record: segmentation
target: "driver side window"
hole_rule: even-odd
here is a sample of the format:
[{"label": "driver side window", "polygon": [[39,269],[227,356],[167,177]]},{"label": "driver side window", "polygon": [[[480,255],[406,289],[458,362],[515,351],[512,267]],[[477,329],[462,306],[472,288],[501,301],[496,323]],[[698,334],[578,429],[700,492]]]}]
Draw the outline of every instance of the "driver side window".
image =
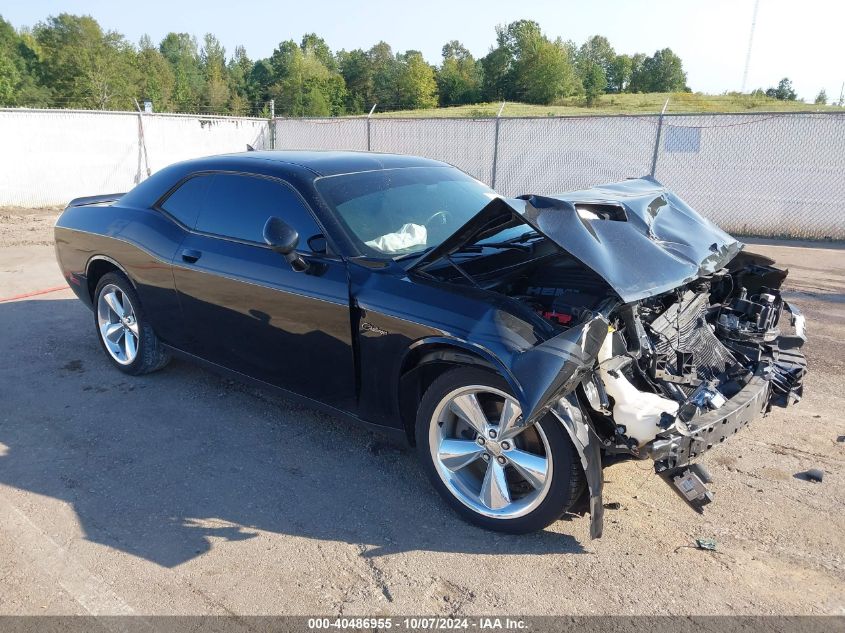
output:
[{"label": "driver side window", "polygon": [[300,237],[299,249],[308,250],[308,239],[321,232],[313,218],[294,191],[289,187],[275,180],[260,177],[230,174],[214,174],[197,222],[197,230],[211,234],[264,244],[262,231],[267,218],[277,216],[296,229]]},{"label": "driver side window", "polygon": [[[263,244],[263,228],[267,219],[272,216],[281,218],[300,233],[299,250],[310,251],[309,240],[322,233],[311,213],[291,187],[276,180],[259,176],[218,173],[198,175],[182,184],[162,205],[165,210],[184,222],[183,218],[190,218],[189,226],[198,231],[225,238],[230,238]],[[312,244],[326,243],[322,240],[312,240]]]}]

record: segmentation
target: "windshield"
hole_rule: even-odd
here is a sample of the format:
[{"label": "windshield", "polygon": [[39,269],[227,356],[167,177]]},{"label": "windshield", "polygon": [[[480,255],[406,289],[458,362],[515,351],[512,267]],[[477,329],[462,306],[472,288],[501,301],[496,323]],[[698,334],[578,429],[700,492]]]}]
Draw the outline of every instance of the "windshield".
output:
[{"label": "windshield", "polygon": [[361,251],[375,257],[392,258],[420,253],[437,246],[464,224],[498,195],[493,190],[454,167],[410,167],[356,173],[319,178],[316,183],[319,193],[352,235]]}]

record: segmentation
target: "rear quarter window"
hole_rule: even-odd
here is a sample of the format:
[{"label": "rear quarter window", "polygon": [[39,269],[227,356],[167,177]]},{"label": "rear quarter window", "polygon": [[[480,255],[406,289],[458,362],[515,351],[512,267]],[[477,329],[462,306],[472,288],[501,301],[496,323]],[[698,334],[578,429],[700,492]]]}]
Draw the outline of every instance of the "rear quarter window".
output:
[{"label": "rear quarter window", "polygon": [[186,181],[167,197],[165,201],[160,205],[162,209],[186,226],[191,229],[195,228],[200,211],[205,201],[208,189],[214,176],[208,175],[199,175]]}]

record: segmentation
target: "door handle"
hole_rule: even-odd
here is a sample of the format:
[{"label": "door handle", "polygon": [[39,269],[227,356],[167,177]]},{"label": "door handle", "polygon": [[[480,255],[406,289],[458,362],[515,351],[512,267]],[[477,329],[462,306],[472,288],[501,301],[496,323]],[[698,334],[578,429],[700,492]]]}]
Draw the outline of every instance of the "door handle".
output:
[{"label": "door handle", "polygon": [[196,250],[187,249],[183,250],[181,254],[183,261],[190,263],[194,263],[201,257],[202,253]]}]

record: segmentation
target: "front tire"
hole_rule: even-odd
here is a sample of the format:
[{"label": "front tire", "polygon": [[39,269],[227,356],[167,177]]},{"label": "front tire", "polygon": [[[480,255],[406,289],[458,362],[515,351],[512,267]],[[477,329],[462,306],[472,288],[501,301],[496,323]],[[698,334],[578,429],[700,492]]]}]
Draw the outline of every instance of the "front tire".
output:
[{"label": "front tire", "polygon": [[424,394],[418,412],[416,428],[417,449],[424,469],[441,496],[466,520],[485,529],[517,534],[541,530],[557,520],[577,500],[584,487],[584,475],[571,440],[562,425],[550,415],[522,430],[515,423],[520,420],[521,410],[506,381],[498,375],[480,368],[462,367],[448,371],[435,380]]},{"label": "front tire", "polygon": [[94,297],[94,322],[100,344],[112,364],[125,373],[132,375],[140,375],[158,370],[169,362],[170,356],[159,340],[146,318],[136,291],[126,276],[117,272],[105,274],[98,282]]}]

